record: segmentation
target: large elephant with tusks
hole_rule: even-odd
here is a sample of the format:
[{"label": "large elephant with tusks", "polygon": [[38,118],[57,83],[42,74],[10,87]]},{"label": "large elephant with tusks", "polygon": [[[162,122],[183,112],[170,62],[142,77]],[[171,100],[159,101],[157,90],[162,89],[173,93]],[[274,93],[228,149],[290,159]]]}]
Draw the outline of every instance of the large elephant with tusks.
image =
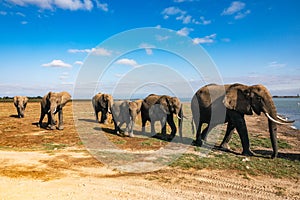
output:
[{"label": "large elephant with tusks", "polygon": [[[258,115],[264,113],[268,119],[268,124],[273,151],[272,158],[276,158],[278,154],[277,133],[277,124],[282,124],[291,123],[294,121],[288,121],[283,119],[277,115],[276,108],[271,95],[265,86],[261,85],[257,85],[249,86],[241,84],[221,85],[211,84],[203,87],[198,90],[193,97],[191,103],[191,107],[193,116],[193,120],[196,126],[197,131],[196,138],[196,144],[201,145],[203,140],[205,141],[209,131],[217,125],[226,122],[228,122],[225,136],[220,146],[223,148],[229,148],[228,143],[230,140],[234,129],[236,129],[239,135],[243,149],[242,154],[249,156],[253,155],[253,153],[250,149],[250,145],[246,123],[243,115],[252,115],[253,111]],[[201,132],[203,122],[209,125]]]},{"label": "large elephant with tusks", "polygon": [[63,122],[63,107],[71,100],[71,96],[68,92],[62,91],[64,92],[50,92],[43,97],[41,103],[41,112],[40,119],[38,124],[41,128],[42,127],[42,123],[45,116],[47,114],[48,121],[47,124],[48,127],[53,130],[56,129],[56,123],[54,119],[56,113],[58,113],[58,127],[59,131],[64,129]]}]

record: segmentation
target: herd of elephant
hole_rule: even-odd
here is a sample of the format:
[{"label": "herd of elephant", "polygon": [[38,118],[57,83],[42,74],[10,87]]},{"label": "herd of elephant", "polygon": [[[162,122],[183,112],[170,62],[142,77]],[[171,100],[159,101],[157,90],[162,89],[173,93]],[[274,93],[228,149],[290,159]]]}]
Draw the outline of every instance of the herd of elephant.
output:
[{"label": "herd of elephant", "polygon": [[[243,149],[242,154],[251,157],[253,153],[250,149],[250,145],[248,133],[244,115],[252,115],[253,111],[258,115],[264,113],[268,119],[268,124],[271,142],[273,150],[272,159],[278,156],[277,132],[277,124],[282,124],[293,123],[293,121],[288,121],[277,115],[276,108],[271,95],[266,87],[262,85],[254,85],[250,86],[236,83],[225,85],[210,84],[202,87],[194,94],[191,101],[192,122],[193,131],[195,125],[197,130],[195,144],[201,146],[204,140],[206,142],[207,135],[216,125],[228,122],[225,135],[220,147],[227,149],[229,148],[228,144],[235,128],[237,130]],[[144,134],[147,121],[150,121],[151,127],[151,134],[155,133],[154,122],[159,121],[161,125],[161,138],[167,140],[171,140],[176,136],[177,129],[182,139],[182,124],[185,117],[183,113],[183,105],[179,98],[166,95],[149,94],[146,98],[134,101],[114,101],[112,96],[109,94],[98,93],[91,99],[97,122],[103,123],[107,123],[108,113],[112,114],[112,118],[114,125],[114,130],[116,134],[120,133],[122,124],[126,124],[126,128],[124,134],[134,138],[133,130],[136,118],[140,113],[142,121],[142,131]],[[43,120],[46,114],[48,119],[47,126],[51,129],[56,129],[55,113],[58,113],[58,125],[57,129],[63,130],[63,108],[71,99],[71,95],[66,92],[50,92],[42,98],[41,105],[41,113],[38,125],[43,126]],[[14,99],[14,105],[16,106],[19,118],[24,117],[24,112],[29,98],[22,96],[16,96]],[[167,123],[171,129],[171,133],[167,134],[166,127]],[[176,126],[174,120],[174,114],[178,119],[178,129]],[[101,117],[99,121],[98,115],[101,111]],[[207,124],[203,130],[203,124]]]}]

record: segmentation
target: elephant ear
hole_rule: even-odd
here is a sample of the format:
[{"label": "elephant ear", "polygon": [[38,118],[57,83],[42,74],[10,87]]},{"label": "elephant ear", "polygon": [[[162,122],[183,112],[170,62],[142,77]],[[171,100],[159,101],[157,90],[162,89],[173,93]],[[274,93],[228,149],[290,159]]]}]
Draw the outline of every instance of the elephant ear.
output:
[{"label": "elephant ear", "polygon": [[18,97],[16,95],[14,98],[14,104],[17,108]]},{"label": "elephant ear", "polygon": [[244,114],[250,115],[254,114],[252,112],[250,101],[250,90],[246,87],[248,86],[240,85],[235,85],[233,86],[228,88],[228,89],[226,92],[225,97],[223,101],[224,104],[227,109],[234,110]]},{"label": "elephant ear", "polygon": [[25,109],[28,101],[28,97],[24,96],[24,97],[23,101],[24,99],[23,104],[23,105]]},{"label": "elephant ear", "polygon": [[62,107],[66,105],[66,103],[70,101],[71,99],[71,95],[67,92],[61,92],[60,99],[60,104]]},{"label": "elephant ear", "polygon": [[161,98],[160,101],[161,109],[162,109],[164,113],[169,114],[170,114],[170,106],[171,108],[170,102],[167,97],[163,97],[165,98]]},{"label": "elephant ear", "polygon": [[106,101],[107,103],[107,95],[105,94],[101,94],[101,98],[100,96],[99,101],[101,107],[106,108],[107,106]]},{"label": "elephant ear", "polygon": [[28,100],[28,97],[25,96],[24,99],[24,104],[27,104]]},{"label": "elephant ear", "polygon": [[143,102],[143,100],[137,100],[133,102],[129,102],[129,106],[131,110],[136,110],[137,115],[139,112],[140,114],[142,104]]}]

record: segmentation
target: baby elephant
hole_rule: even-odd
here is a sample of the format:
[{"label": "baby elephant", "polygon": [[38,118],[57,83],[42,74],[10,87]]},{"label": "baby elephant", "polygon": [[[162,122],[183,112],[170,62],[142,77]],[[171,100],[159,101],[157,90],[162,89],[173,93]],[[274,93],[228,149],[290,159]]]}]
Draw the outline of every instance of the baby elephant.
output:
[{"label": "baby elephant", "polygon": [[117,134],[121,131],[120,128],[126,122],[126,126],[125,135],[129,135],[130,137],[134,137],[133,130],[135,122],[136,117],[140,112],[141,110],[142,100],[137,100],[135,101],[115,101],[112,106],[112,111],[113,119],[115,127],[115,131]]},{"label": "baby elephant", "polygon": [[16,108],[18,113],[18,117],[20,118],[24,118],[24,114],[28,100],[29,99],[25,96],[15,96],[14,99],[14,104]]}]

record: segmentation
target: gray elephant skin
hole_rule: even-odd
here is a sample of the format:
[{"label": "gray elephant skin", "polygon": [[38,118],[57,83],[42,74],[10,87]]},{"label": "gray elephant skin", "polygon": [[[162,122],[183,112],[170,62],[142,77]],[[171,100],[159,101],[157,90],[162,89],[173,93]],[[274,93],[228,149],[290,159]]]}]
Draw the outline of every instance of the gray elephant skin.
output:
[{"label": "gray elephant skin", "polygon": [[25,96],[15,96],[13,100],[14,102],[14,104],[17,110],[18,116],[20,118],[24,118],[24,114],[28,100],[29,99]]},{"label": "gray elephant skin", "polygon": [[[194,124],[196,125],[197,132],[196,137],[196,144],[201,145],[203,140],[205,141],[209,131],[217,125],[228,121],[226,132],[223,140],[220,146],[225,149],[229,148],[228,144],[235,128],[239,135],[243,149],[242,154],[249,156],[253,155],[253,153],[250,149],[249,137],[245,120],[243,115],[252,115],[253,111],[258,115],[264,113],[268,119],[268,124],[273,151],[272,158],[276,158],[278,154],[277,133],[277,124],[282,124],[291,123],[294,121],[287,121],[279,117],[271,95],[265,86],[261,85],[257,85],[249,86],[240,84],[222,85],[210,84],[199,89],[194,95],[191,102],[191,106]],[[202,124],[205,123],[209,125],[201,132]]]},{"label": "gray elephant skin", "polygon": [[140,113],[141,109],[142,101],[144,100],[138,100],[134,101],[115,101],[112,106],[112,112],[115,129],[115,133],[117,134],[121,132],[120,126],[121,127],[124,123],[126,124],[125,135],[129,135],[129,137],[134,137],[133,130],[135,123],[136,118],[139,113]]},{"label": "gray elephant skin", "polygon": [[47,126],[52,130],[56,129],[55,114],[58,113],[58,127],[59,131],[64,129],[63,122],[63,107],[71,100],[71,96],[68,92],[62,91],[64,92],[57,92],[59,93],[54,92],[50,92],[43,97],[41,103],[41,113],[39,122],[39,126],[42,127],[42,122],[46,114],[48,119]]},{"label": "gray elephant skin", "polygon": [[[155,135],[155,130],[154,125],[155,121],[159,121],[162,125],[162,129],[161,134],[162,132],[163,139],[171,140],[175,137],[177,130],[176,125],[175,125],[173,116],[174,114],[177,116],[178,120],[178,124],[179,134],[182,139],[182,121],[183,117],[182,104],[179,99],[179,98],[166,95],[162,95],[150,94],[143,100],[141,109],[142,125],[142,132],[145,133],[145,126],[147,121],[150,121],[151,125],[151,133]],[[171,128],[171,132],[170,136],[166,137],[166,122],[168,123]]]},{"label": "gray elephant skin", "polygon": [[92,99],[92,103],[96,118],[96,121],[99,122],[99,118],[98,115],[100,111],[101,113],[101,118],[100,123],[108,124],[107,123],[107,114],[110,113],[111,113],[111,107],[113,104],[113,98],[110,94],[98,93]]}]

